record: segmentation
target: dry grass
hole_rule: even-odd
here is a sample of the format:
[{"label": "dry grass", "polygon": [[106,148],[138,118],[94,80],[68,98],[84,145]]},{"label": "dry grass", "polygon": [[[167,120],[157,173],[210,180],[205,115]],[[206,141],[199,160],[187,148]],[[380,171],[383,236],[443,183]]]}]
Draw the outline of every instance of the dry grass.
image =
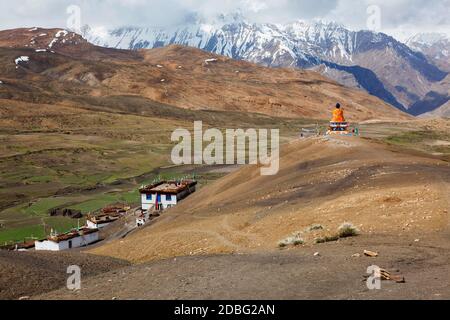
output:
[{"label": "dry grass", "polygon": [[344,238],[351,237],[359,235],[360,232],[358,228],[353,225],[352,223],[346,222],[345,221],[338,229],[338,234],[339,238]]},{"label": "dry grass", "polygon": [[290,236],[280,241],[278,244],[279,247],[282,248],[289,246],[296,246],[303,245],[305,242],[303,238],[301,236],[301,232],[298,232],[294,233]]}]

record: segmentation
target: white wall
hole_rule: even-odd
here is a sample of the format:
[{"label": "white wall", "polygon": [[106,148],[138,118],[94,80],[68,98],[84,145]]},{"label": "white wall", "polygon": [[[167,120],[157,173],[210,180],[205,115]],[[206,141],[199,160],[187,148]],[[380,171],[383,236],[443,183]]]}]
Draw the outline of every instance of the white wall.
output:
[{"label": "white wall", "polygon": [[60,251],[60,248],[59,243],[58,243],[51,241],[45,240],[47,241],[38,242],[40,241],[35,241],[35,250],[40,251]]},{"label": "white wall", "polygon": [[155,201],[153,197],[151,200],[147,200],[147,195],[145,194],[141,194],[141,198],[142,208],[144,210],[150,210],[154,207]]},{"label": "white wall", "polygon": [[171,200],[168,200],[166,197],[166,195],[162,195],[161,198],[161,202],[164,209],[168,209],[166,208],[177,205],[177,195],[172,195]]},{"label": "white wall", "polygon": [[[151,200],[147,200],[147,195],[142,193],[141,197],[142,209],[145,210],[150,210],[154,208],[155,207],[156,199],[156,194],[152,194],[152,196]],[[163,208],[163,209],[167,209],[168,207],[177,205],[178,200],[178,196],[174,195],[172,195],[172,200],[170,200],[170,201],[166,199],[166,195],[161,195],[161,204]]]},{"label": "white wall", "polygon": [[51,241],[47,240],[42,242],[36,241],[35,244],[35,250],[42,251],[58,251],[65,250],[69,249],[69,241],[72,241],[72,248],[76,248],[88,245],[99,240],[99,233],[95,232],[90,234],[71,239],[67,241],[62,241],[58,243]]},{"label": "white wall", "polygon": [[96,224],[89,220],[87,220],[87,227],[90,229],[101,229],[107,226],[112,223]]}]

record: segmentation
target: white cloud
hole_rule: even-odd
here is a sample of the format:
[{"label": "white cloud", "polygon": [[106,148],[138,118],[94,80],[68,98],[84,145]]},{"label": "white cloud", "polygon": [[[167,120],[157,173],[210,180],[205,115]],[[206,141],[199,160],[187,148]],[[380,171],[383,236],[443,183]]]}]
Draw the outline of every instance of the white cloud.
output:
[{"label": "white cloud", "polygon": [[221,14],[232,13],[239,9],[250,21],[279,23],[302,19],[318,19],[333,20],[355,29],[366,29],[366,22],[368,17],[366,11],[369,5],[379,5],[381,10],[381,27],[382,31],[404,37],[408,34],[424,31],[434,31],[449,32],[448,9],[450,5],[450,0],[362,0],[358,1],[350,0],[217,0],[210,1],[198,0],[44,0],[21,0],[20,2],[4,1],[0,2],[0,29],[37,26],[50,27],[66,27],[67,14],[65,9],[70,5],[78,5],[81,9],[82,24],[87,24],[97,27],[111,28],[117,26],[129,25],[148,26],[164,26],[178,24],[195,15],[208,18]]}]

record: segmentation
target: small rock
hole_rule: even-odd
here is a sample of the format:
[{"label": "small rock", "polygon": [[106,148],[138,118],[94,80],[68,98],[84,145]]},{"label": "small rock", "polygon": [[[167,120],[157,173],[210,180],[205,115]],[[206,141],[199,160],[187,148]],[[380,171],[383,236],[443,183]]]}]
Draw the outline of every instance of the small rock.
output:
[{"label": "small rock", "polygon": [[420,242],[420,239],[415,239],[414,242]]},{"label": "small rock", "polygon": [[357,254],[353,254],[352,257],[353,258],[357,258],[361,257],[361,254],[359,253],[355,253]]},{"label": "small rock", "polygon": [[30,296],[23,296],[18,299],[19,301],[28,300],[30,299]]},{"label": "small rock", "polygon": [[378,255],[378,252],[368,251],[369,250],[364,250],[364,255],[370,257],[378,257],[379,253]]},{"label": "small rock", "polygon": [[315,252],[314,255],[315,256],[317,257],[321,255],[320,254],[319,252]]}]

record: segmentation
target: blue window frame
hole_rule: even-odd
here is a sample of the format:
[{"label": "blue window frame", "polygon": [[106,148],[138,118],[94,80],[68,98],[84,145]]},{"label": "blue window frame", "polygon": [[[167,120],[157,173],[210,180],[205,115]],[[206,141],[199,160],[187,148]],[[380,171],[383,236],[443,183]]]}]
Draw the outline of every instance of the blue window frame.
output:
[{"label": "blue window frame", "polygon": [[166,195],[166,201],[172,201],[172,195]]},{"label": "blue window frame", "polygon": [[152,194],[146,194],[146,200],[151,201],[152,201],[152,197],[153,199]]}]

